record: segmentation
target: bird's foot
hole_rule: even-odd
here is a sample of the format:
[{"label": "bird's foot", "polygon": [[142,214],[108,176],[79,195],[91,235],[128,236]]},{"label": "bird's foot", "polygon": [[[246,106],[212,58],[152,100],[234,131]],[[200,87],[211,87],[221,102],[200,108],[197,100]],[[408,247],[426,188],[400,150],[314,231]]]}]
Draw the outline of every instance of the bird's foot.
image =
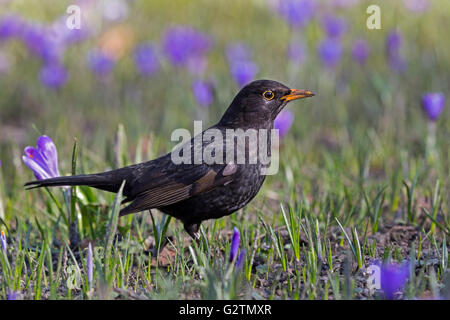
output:
[{"label": "bird's foot", "polygon": [[191,237],[193,239],[197,241],[201,240],[200,239],[200,234],[199,230],[200,224],[198,223],[196,224],[185,224],[184,227],[187,232]]}]

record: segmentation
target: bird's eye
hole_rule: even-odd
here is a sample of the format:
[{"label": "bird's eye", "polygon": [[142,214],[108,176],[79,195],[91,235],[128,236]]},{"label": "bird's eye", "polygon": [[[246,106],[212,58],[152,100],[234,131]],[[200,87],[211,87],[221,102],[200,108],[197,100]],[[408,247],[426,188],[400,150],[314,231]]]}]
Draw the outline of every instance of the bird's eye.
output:
[{"label": "bird's eye", "polygon": [[272,91],[268,90],[266,91],[264,91],[263,96],[266,100],[272,100],[274,97],[274,93]]}]

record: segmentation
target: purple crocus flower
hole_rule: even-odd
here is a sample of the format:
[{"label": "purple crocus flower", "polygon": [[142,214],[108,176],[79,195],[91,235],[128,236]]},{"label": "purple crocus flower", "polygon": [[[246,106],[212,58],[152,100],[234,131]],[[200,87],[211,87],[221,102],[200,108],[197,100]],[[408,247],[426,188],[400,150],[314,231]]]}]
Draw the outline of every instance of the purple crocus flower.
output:
[{"label": "purple crocus flower", "polygon": [[253,80],[258,72],[259,68],[251,59],[250,49],[246,45],[239,43],[228,45],[226,49],[226,54],[230,70],[231,75],[235,82],[241,87]]},{"label": "purple crocus flower", "polygon": [[315,1],[311,0],[279,0],[278,13],[293,27],[304,27],[314,16],[316,9],[316,5]]},{"label": "purple crocus flower", "polygon": [[328,68],[333,68],[337,65],[341,58],[343,51],[342,45],[337,39],[327,38],[321,42],[318,46],[318,52],[319,56],[322,61],[323,65]]},{"label": "purple crocus flower", "polygon": [[64,85],[68,78],[68,74],[65,68],[61,64],[57,63],[51,63],[43,66],[39,74],[39,78],[42,83],[47,87],[52,89],[56,89]]},{"label": "purple crocus flower", "polygon": [[395,30],[393,30],[388,33],[386,40],[386,52],[387,56],[391,69],[398,72],[403,72],[406,67],[406,62],[401,54],[400,50],[402,45],[403,39],[401,33]]},{"label": "purple crocus flower", "polygon": [[61,57],[63,49],[63,47],[58,45],[55,41],[52,41],[48,31],[43,26],[29,23],[25,25],[21,34],[21,38],[27,47],[30,52],[45,62],[53,62]]},{"label": "purple crocus flower", "polygon": [[113,69],[115,65],[115,60],[100,50],[94,49],[88,53],[87,60],[89,68],[98,76],[103,77],[108,75]]},{"label": "purple crocus flower", "polygon": [[291,41],[287,51],[287,55],[292,62],[299,65],[303,63],[305,59],[306,53],[306,51],[304,45],[299,41],[300,42],[295,41]]},{"label": "purple crocus flower", "polygon": [[236,83],[241,87],[248,83],[255,78],[256,75],[258,71],[258,67],[255,63],[250,61],[244,62],[240,61],[242,62],[233,63],[230,68],[230,71],[233,78]]},{"label": "purple crocus flower", "polygon": [[157,72],[160,68],[160,64],[157,53],[156,54],[156,49],[154,45],[149,43],[145,43],[138,46],[134,53],[134,61],[137,68],[142,75],[150,76]]},{"label": "purple crocus flower", "polygon": [[198,104],[199,104],[203,107],[208,107],[213,101],[213,95],[212,88],[210,84],[204,81],[198,79],[193,82],[192,87],[193,94]]},{"label": "purple crocus flower", "polygon": [[239,230],[235,227],[234,226],[230,250],[229,260],[230,264],[235,258],[238,252],[239,248],[239,243],[240,239]]},{"label": "purple crocus flower", "polygon": [[386,46],[387,54],[390,55],[396,54],[400,50],[403,40],[401,33],[395,30],[391,30],[388,34],[386,40]]},{"label": "purple crocus flower", "polygon": [[56,146],[53,142],[49,137],[44,135],[37,139],[37,146],[36,148],[28,146],[24,149],[25,154],[22,158],[23,162],[32,170],[35,176],[38,180],[46,179],[60,176],[58,168],[58,159]]},{"label": "purple crocus flower", "polygon": [[293,123],[294,119],[294,115],[290,110],[286,109],[279,113],[274,122],[274,129],[278,129],[280,137],[283,138],[289,130]]},{"label": "purple crocus flower", "polygon": [[163,36],[163,48],[165,53],[172,64],[176,66],[186,66],[189,62],[191,60],[204,55],[212,48],[212,41],[210,37],[203,33],[187,26],[175,26],[168,29]]},{"label": "purple crocus flower", "polygon": [[6,15],[1,18],[0,23],[0,40],[5,40],[16,37],[19,37],[22,33],[24,27],[24,23],[22,19],[20,17],[13,15]]},{"label": "purple crocus flower", "polygon": [[4,231],[1,231],[0,241],[1,243],[2,248],[4,251],[5,253],[7,250],[7,246],[6,237]]},{"label": "purple crocus flower", "polygon": [[436,121],[439,117],[443,110],[445,103],[445,97],[443,93],[439,92],[435,92],[433,93],[426,93],[422,95],[422,105],[423,109],[431,121]]},{"label": "purple crocus flower", "polygon": [[93,282],[93,255],[92,246],[90,242],[89,241],[87,258],[86,265],[87,273],[87,277],[89,289],[90,290],[94,287],[92,286]]},{"label": "purple crocus flower", "polygon": [[246,250],[242,249],[236,261],[236,267],[235,267],[237,272],[239,272],[242,268],[244,264],[245,256],[245,251]]},{"label": "purple crocus flower", "polygon": [[409,264],[406,263],[400,266],[396,264],[390,263],[386,263],[381,266],[380,273],[380,284],[386,298],[390,300],[394,298],[394,294],[399,291],[402,290],[409,277]]},{"label": "purple crocus flower", "polygon": [[366,40],[362,39],[359,39],[354,41],[352,46],[351,53],[354,60],[361,65],[364,65],[370,53],[369,45],[368,44]]},{"label": "purple crocus flower", "polygon": [[346,31],[347,29],[347,23],[345,19],[331,15],[326,15],[322,20],[322,24],[324,29],[326,33],[329,38],[338,38],[342,36]]}]

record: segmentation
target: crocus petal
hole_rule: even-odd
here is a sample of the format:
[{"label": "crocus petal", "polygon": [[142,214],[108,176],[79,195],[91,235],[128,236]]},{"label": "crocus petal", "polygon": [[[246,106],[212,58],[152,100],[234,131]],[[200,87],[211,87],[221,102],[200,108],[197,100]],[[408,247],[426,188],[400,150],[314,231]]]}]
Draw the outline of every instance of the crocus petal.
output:
[{"label": "crocus petal", "polygon": [[192,88],[193,94],[198,104],[199,104],[204,107],[208,107],[213,101],[213,96],[212,89],[209,83],[206,82],[201,80],[195,80],[192,85]]},{"label": "crocus petal", "polygon": [[337,65],[341,58],[343,50],[341,43],[335,39],[329,38],[322,41],[318,46],[318,53],[321,59],[324,66],[328,68],[333,68]]},{"label": "crocus petal", "polygon": [[242,268],[244,263],[245,251],[246,250],[242,249],[236,261],[236,271],[240,271]]},{"label": "crocus petal", "polygon": [[91,69],[93,73],[100,77],[105,77],[110,74],[113,70],[116,62],[113,58],[99,50],[96,49],[89,52],[87,56],[87,60],[89,68]]},{"label": "crocus petal", "polygon": [[138,46],[134,53],[134,58],[135,64],[139,72],[143,75],[150,76],[157,72],[160,68],[160,64],[155,45],[150,43],[146,43]]},{"label": "crocus petal", "polygon": [[164,51],[171,63],[175,66],[185,66],[191,58],[205,55],[212,47],[213,41],[211,37],[195,29],[188,26],[172,26],[163,34],[163,47]]},{"label": "crocus petal", "polygon": [[44,135],[38,138],[37,143],[37,148],[49,170],[50,175],[54,177],[59,176],[57,150],[55,145],[49,137]]},{"label": "crocus petal", "polygon": [[2,230],[1,232],[1,245],[4,251],[6,252],[7,250],[7,245],[5,233]]},{"label": "crocus petal", "polygon": [[347,28],[347,23],[345,19],[340,17],[336,17],[331,15],[326,15],[323,19],[322,21],[323,27],[329,38],[338,38],[344,34],[346,32]]},{"label": "crocus petal", "polygon": [[235,44],[228,45],[226,49],[226,54],[230,70],[231,75],[236,83],[241,87],[249,82],[254,79],[259,70],[258,66],[252,61],[250,57],[251,55],[250,50],[245,44],[239,43],[233,43]]},{"label": "crocus petal", "polygon": [[26,157],[30,158],[32,160],[38,164],[42,169],[48,173],[50,172],[50,171],[46,163],[38,149],[35,148],[30,146],[27,146],[24,150]]},{"label": "crocus petal", "polygon": [[36,179],[41,180],[51,178],[51,177],[37,162],[32,159],[25,156],[22,156],[22,159],[25,164],[32,170],[36,178]]},{"label": "crocus petal", "polygon": [[232,262],[237,254],[239,247],[239,242],[240,238],[239,231],[235,226],[234,229],[231,243],[230,252],[229,261]]},{"label": "crocus petal", "polygon": [[67,82],[68,78],[68,74],[66,70],[63,66],[58,63],[53,63],[44,65],[39,73],[39,78],[42,84],[51,89],[56,89],[61,87]]},{"label": "crocus petal", "polygon": [[362,39],[357,39],[359,40],[354,41],[351,51],[353,59],[361,65],[364,65],[370,53],[370,49],[366,40]]},{"label": "crocus petal", "polygon": [[442,112],[444,108],[445,102],[445,97],[443,93],[439,92],[436,92],[432,93],[426,93],[422,95],[422,106],[427,115],[431,121],[435,121],[438,119]]},{"label": "crocus petal", "polygon": [[380,284],[383,291],[387,299],[393,299],[396,292],[402,290],[409,276],[409,265],[407,264],[400,266],[391,263],[387,263],[381,267],[381,275]]},{"label": "crocus petal", "polygon": [[281,111],[279,115],[276,118],[274,122],[274,128],[279,130],[279,134],[281,138],[283,138],[289,130],[293,123],[294,119],[294,115],[290,110],[286,109],[282,111]]}]

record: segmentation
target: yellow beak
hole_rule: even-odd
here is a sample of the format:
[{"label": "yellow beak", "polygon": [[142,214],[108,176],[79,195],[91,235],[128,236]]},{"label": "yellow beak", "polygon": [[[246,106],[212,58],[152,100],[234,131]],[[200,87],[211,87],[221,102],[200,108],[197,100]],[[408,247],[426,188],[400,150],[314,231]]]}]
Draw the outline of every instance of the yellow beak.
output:
[{"label": "yellow beak", "polygon": [[308,90],[291,89],[289,94],[286,95],[280,98],[283,100],[289,101],[314,96],[315,94]]}]

